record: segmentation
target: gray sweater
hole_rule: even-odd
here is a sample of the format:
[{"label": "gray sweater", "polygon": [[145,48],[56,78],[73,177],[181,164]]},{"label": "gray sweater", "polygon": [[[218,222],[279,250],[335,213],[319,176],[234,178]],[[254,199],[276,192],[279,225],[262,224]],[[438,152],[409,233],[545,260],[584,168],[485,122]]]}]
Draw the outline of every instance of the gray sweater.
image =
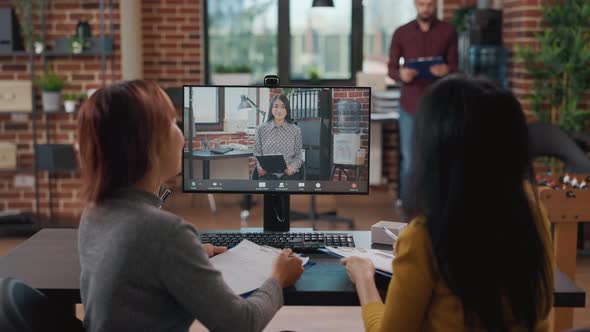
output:
[{"label": "gray sweater", "polygon": [[245,299],[233,293],[223,280],[220,272],[214,269],[199,241],[197,230],[179,217],[157,208],[159,200],[155,195],[140,190],[121,190],[111,199],[95,206],[87,207],[82,214],[79,232],[79,246],[81,270],[81,294],[85,312],[84,323],[88,331],[187,331],[196,318],[211,331],[261,331],[283,304],[283,293],[278,281],[269,278],[260,289]]}]

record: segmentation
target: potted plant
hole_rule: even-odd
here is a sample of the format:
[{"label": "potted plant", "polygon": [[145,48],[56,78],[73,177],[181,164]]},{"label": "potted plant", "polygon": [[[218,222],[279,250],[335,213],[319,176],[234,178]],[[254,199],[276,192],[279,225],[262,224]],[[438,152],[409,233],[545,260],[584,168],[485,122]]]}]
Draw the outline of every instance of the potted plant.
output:
[{"label": "potted plant", "polygon": [[213,84],[220,85],[247,85],[251,83],[252,74],[252,69],[249,64],[228,65],[218,64],[214,66],[214,73],[212,76],[212,80]]},{"label": "potted plant", "polygon": [[584,94],[590,87],[590,11],[590,4],[585,0],[566,0],[551,5],[543,6],[543,22],[546,27],[543,32],[535,34],[539,47],[519,47],[516,51],[518,59],[523,60],[527,72],[533,79],[533,88],[529,96],[532,108],[540,120],[549,122],[569,132],[584,129],[585,123],[590,117],[590,111],[580,109],[580,102],[584,99]]},{"label": "potted plant", "polygon": [[[531,107],[538,119],[559,127],[573,136],[578,132],[587,128],[590,117],[590,110],[580,108],[580,103],[584,100],[584,95],[590,88],[590,3],[586,0],[564,0],[543,7],[543,33],[536,33],[537,47],[517,47],[516,51],[517,59],[523,61],[526,70],[533,80],[533,88],[528,98],[531,103]],[[548,161],[553,174],[558,170],[557,161],[552,158]]]},{"label": "potted plant", "polygon": [[[41,16],[41,9],[42,7],[41,0],[12,0],[13,3],[19,15],[20,27],[26,51],[29,50],[31,45],[30,44],[31,42],[36,43],[36,37],[33,30],[33,26],[28,23],[28,19],[33,15],[33,8],[36,7],[38,16]],[[36,47],[34,44],[34,49],[36,52]]]},{"label": "potted plant", "polygon": [[315,67],[312,67],[308,69],[308,75],[310,83],[317,85],[321,84],[321,80],[319,72]]},{"label": "potted plant", "polygon": [[42,103],[44,111],[49,112],[53,112],[61,110],[61,92],[65,85],[65,80],[60,77],[51,70],[49,70],[38,80],[38,84],[42,91]]},{"label": "potted plant", "polygon": [[43,39],[41,36],[35,35],[34,38],[34,52],[37,54],[39,54],[43,53],[44,49],[44,44]]},{"label": "potted plant", "polygon": [[80,99],[78,94],[64,94],[63,96],[64,104],[64,108],[66,112],[74,112],[76,108],[77,104]]},{"label": "potted plant", "polygon": [[83,52],[86,49],[90,48],[91,45],[89,40],[86,38],[78,36],[75,36],[71,38],[70,43],[70,48],[71,52],[75,54],[79,54]]}]

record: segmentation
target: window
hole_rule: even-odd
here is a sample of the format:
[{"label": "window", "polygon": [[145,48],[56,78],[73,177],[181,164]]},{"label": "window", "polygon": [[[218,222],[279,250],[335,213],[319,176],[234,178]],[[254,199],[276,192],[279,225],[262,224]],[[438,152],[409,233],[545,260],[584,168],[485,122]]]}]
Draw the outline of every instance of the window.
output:
[{"label": "window", "polygon": [[230,72],[237,70],[246,71],[250,70],[251,77],[245,81],[235,82],[239,84],[262,83],[265,75],[277,73],[277,30],[278,0],[207,0],[207,51],[209,72],[221,71]]},{"label": "window", "polygon": [[[207,82],[219,85],[246,85],[253,84],[262,85],[264,76],[271,74],[279,74],[282,84],[299,84],[318,79],[327,84],[353,84],[354,73],[361,70],[362,60],[362,0],[335,0],[332,8],[312,7],[312,0],[205,0],[205,45]],[[244,73],[231,75],[220,75],[221,72],[229,73],[237,70]]]},{"label": "window", "polygon": [[[224,112],[223,97],[223,90],[212,87],[191,87],[193,88],[185,87],[184,96],[184,104],[185,114],[192,114],[192,119],[195,126],[195,130],[207,131],[216,130],[221,130],[223,125],[220,119],[223,119]],[[186,123],[190,123],[191,119],[185,119]]]},{"label": "window", "polygon": [[291,46],[290,80],[312,79],[315,74],[321,79],[351,79],[351,38],[352,16],[352,0],[334,0],[334,7],[312,7],[312,0],[290,1],[289,15]]},{"label": "window", "polygon": [[[255,128],[263,119],[263,114],[268,108],[268,101],[262,103],[261,98],[269,99],[268,92],[260,93],[258,88],[238,87],[228,87],[224,88],[220,87],[185,87],[184,99],[185,117],[184,121],[187,125],[193,122],[195,132],[200,131],[246,132],[248,128]],[[249,99],[250,103],[245,108],[242,104],[242,96]],[[185,126],[185,134],[188,138],[188,131],[189,127]],[[192,113],[192,119],[187,118]]]},{"label": "window", "polygon": [[386,74],[391,40],[394,32],[397,28],[415,19],[417,14],[415,9],[414,0],[363,0],[364,10],[363,62],[362,66],[363,72],[372,73]]}]

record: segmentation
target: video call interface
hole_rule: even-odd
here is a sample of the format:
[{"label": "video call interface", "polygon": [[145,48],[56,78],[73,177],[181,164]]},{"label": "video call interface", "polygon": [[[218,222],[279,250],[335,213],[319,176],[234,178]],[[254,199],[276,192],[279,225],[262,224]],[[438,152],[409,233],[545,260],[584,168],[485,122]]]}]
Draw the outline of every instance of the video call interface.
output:
[{"label": "video call interface", "polygon": [[183,86],[183,129],[186,143],[183,155],[183,192],[304,193],[327,193],[368,194],[369,156],[370,88],[358,87],[343,88],[279,87],[273,88],[261,87]]}]

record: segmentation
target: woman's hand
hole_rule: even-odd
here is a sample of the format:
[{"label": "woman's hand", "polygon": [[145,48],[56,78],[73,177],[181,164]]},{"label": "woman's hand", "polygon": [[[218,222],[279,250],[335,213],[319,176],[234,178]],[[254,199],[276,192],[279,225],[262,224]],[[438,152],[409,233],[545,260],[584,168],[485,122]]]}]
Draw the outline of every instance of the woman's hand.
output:
[{"label": "woman's hand", "polygon": [[287,248],[281,251],[274,263],[271,277],[277,280],[281,286],[283,288],[291,286],[299,279],[304,270],[302,264],[302,259],[297,256],[291,256],[292,250]]},{"label": "woman's hand", "polygon": [[216,255],[224,252],[227,251],[228,248],[224,246],[220,247],[221,246],[214,246],[210,244],[202,244],[203,247],[207,253],[208,257],[212,257]]},{"label": "woman's hand", "polygon": [[286,168],[288,169],[285,169],[284,173],[290,176],[294,174],[295,173],[295,169],[294,168],[289,166],[289,167]]},{"label": "woman's hand", "polygon": [[342,264],[346,265],[346,269],[350,279],[355,285],[356,290],[361,306],[374,302],[380,302],[382,301],[376,286],[374,278],[375,268],[373,264],[369,259],[358,257],[350,257],[341,259]]},{"label": "woman's hand", "polygon": [[267,171],[261,168],[258,168],[258,174],[259,176],[263,176],[267,174]]},{"label": "woman's hand", "polygon": [[356,285],[369,281],[372,282],[374,281],[375,268],[373,264],[370,260],[366,258],[356,257],[350,257],[341,259],[340,263],[346,266],[347,273],[352,282]]}]

